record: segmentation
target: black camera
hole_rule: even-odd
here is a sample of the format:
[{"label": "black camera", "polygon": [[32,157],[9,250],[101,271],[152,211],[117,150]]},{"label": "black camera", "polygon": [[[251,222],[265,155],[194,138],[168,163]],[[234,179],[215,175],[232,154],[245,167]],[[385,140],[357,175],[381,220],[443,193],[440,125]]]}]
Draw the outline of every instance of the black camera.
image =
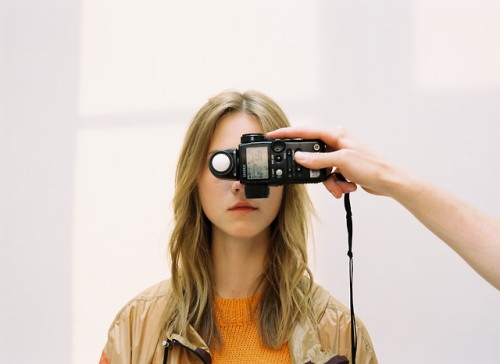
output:
[{"label": "black camera", "polygon": [[296,151],[312,152],[325,152],[325,144],[320,140],[294,139],[268,139],[262,134],[242,134],[240,147],[215,152],[210,158],[209,163],[210,170],[214,176],[225,179],[238,180],[245,185],[245,194],[247,198],[266,198],[269,194],[269,186],[275,186],[289,184],[318,183],[326,179],[326,169],[315,170],[306,168],[296,163],[294,157]]}]

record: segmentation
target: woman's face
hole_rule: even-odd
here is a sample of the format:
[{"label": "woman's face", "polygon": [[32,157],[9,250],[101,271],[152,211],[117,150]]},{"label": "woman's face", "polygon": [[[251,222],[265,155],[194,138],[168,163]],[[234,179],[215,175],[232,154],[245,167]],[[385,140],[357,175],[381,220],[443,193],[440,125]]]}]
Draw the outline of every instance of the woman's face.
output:
[{"label": "woman's face", "polygon": [[219,123],[215,130],[203,170],[198,181],[198,190],[203,210],[205,214],[212,224],[213,233],[230,237],[243,238],[252,238],[257,237],[261,234],[267,234],[271,223],[278,214],[282,199],[283,187],[270,187],[270,193],[268,198],[246,200],[244,186],[238,181],[220,179],[213,176],[208,167],[208,160],[213,151],[237,148],[240,143],[241,135],[247,133],[264,133],[260,123],[250,115],[242,112],[234,112],[226,115]]}]

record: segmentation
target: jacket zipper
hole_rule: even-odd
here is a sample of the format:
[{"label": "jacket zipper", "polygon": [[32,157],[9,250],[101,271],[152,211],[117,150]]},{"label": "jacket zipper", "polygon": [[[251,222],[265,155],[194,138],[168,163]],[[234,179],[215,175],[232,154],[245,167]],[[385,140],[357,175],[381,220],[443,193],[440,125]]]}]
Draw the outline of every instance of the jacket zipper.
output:
[{"label": "jacket zipper", "polygon": [[202,356],[197,352],[191,348],[181,343],[178,340],[174,339],[172,340],[165,340],[161,343],[165,348],[164,353],[163,364],[167,364],[168,353],[168,349],[171,343],[179,346],[183,348],[188,350],[194,354],[205,364],[208,364]]}]

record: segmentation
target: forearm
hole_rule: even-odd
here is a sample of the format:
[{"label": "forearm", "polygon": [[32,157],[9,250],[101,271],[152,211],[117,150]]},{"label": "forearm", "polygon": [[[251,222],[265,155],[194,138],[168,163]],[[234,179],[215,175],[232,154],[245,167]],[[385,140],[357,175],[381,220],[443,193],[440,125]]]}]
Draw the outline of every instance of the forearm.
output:
[{"label": "forearm", "polygon": [[398,171],[397,177],[388,182],[390,186],[388,194],[400,203],[430,230],[454,250],[474,269],[494,286],[500,290],[500,221],[485,214],[470,205],[432,184],[402,171]]}]

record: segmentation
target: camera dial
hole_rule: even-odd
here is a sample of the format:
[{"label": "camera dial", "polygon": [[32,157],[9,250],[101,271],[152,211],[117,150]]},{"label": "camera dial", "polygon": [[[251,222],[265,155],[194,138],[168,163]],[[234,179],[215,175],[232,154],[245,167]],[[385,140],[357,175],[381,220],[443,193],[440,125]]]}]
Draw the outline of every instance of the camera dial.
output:
[{"label": "camera dial", "polygon": [[241,138],[241,143],[251,143],[258,142],[266,140],[265,135],[260,133],[251,133],[249,134],[243,134]]},{"label": "camera dial", "polygon": [[275,139],[271,144],[271,147],[274,152],[276,153],[280,153],[284,151],[286,147],[285,141],[279,139]]}]

